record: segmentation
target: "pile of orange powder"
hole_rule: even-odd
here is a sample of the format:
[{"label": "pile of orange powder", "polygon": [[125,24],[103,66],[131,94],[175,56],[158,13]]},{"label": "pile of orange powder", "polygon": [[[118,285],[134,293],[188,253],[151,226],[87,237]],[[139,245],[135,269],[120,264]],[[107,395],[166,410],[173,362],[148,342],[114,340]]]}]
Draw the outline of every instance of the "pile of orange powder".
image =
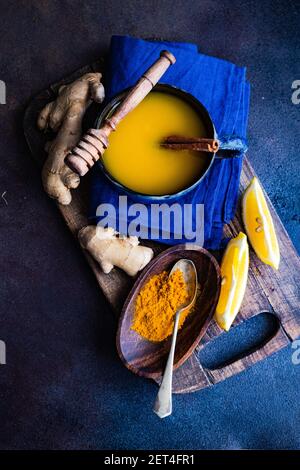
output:
[{"label": "pile of orange powder", "polygon": [[[162,341],[172,334],[173,330],[176,311],[181,305],[185,303],[188,297],[188,292],[182,272],[178,270],[170,275],[165,271],[150,278],[141,290],[137,297],[134,316],[133,320],[132,329],[149,341],[158,342]],[[179,323],[179,328],[181,328],[192,307],[181,312]]]}]

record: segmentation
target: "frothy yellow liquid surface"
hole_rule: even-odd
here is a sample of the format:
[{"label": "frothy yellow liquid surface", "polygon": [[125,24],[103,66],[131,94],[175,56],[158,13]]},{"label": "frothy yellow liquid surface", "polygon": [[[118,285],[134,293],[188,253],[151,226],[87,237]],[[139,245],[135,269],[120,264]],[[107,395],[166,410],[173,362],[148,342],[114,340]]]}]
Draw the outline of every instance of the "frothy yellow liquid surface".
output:
[{"label": "frothy yellow liquid surface", "polygon": [[130,113],[120,122],[116,131],[112,133],[109,139],[109,145],[103,156],[103,163],[110,174],[119,182],[128,188],[142,194],[155,195],[173,194],[193,184],[202,173],[207,161],[207,154],[195,151],[183,150],[177,151],[161,148],[159,143],[166,137],[172,135],[179,135],[189,137],[206,137],[205,127],[195,110],[183,100],[173,95],[161,92],[153,91]]}]

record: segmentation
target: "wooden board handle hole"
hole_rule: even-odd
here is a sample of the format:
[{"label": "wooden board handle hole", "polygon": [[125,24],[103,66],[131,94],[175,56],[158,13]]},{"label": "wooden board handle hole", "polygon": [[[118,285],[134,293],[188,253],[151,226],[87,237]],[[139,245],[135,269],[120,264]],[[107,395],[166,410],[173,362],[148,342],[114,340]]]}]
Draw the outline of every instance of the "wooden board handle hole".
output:
[{"label": "wooden board handle hole", "polygon": [[262,312],[234,327],[232,327],[228,333],[223,333],[198,352],[198,357],[202,366],[209,370],[213,370],[220,369],[231,364],[244,357],[260,349],[274,338],[279,329],[280,325],[278,318],[274,314],[267,312]]}]

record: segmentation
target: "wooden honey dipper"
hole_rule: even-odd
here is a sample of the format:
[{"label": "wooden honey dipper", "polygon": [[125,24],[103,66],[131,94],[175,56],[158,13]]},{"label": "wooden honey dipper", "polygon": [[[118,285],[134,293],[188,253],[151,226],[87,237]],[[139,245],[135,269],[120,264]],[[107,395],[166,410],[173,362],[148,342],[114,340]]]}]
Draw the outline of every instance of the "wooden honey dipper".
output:
[{"label": "wooden honey dipper", "polygon": [[141,77],[112,115],[104,121],[104,123],[100,129],[89,129],[76,146],[65,158],[65,162],[73,171],[83,177],[94,164],[103,154],[108,145],[108,138],[111,132],[115,130],[120,121],[142,101],[149,93],[169,67],[176,62],[175,56],[167,51],[162,51],[159,58]]}]

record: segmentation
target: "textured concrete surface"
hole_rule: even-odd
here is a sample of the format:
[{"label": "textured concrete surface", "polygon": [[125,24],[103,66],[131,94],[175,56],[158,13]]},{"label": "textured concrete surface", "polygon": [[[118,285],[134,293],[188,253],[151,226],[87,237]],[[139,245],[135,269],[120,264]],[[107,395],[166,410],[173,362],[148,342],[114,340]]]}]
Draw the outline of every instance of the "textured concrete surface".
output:
[{"label": "textured concrete surface", "polygon": [[296,1],[208,1],[115,1],[8,1],[0,0],[1,12],[0,41],[0,78],[7,84],[7,105],[0,105],[1,139],[0,197],[1,231],[0,339],[7,343],[7,365],[0,365],[0,447],[5,449],[138,448],[206,448],[300,448],[299,380],[300,367],[292,364],[292,349],[286,349],[248,371],[213,388],[196,394],[174,397],[174,416],[162,422],[150,411],[157,387],[129,373],[117,358],[114,343],[115,323],[83,257],[52,203],[43,193],[37,169],[31,159],[22,134],[22,119],[24,107],[32,95],[79,67],[95,59],[106,51],[111,34],[115,33],[196,42],[203,52],[225,58],[247,67],[252,90],[249,130],[249,156],[296,246],[300,252],[299,227],[299,131],[300,107],[291,103],[291,85],[299,76],[300,4]]}]

